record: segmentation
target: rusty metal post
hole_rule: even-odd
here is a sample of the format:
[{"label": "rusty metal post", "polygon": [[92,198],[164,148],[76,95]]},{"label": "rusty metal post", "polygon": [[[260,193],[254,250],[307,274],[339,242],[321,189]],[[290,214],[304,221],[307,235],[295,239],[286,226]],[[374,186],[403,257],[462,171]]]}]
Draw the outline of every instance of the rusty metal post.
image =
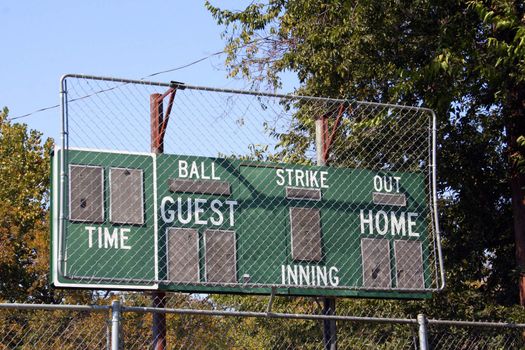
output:
[{"label": "rusty metal post", "polygon": [[164,146],[160,136],[160,132],[163,118],[163,104],[162,95],[158,93],[150,94],[150,113],[151,143],[151,152],[157,154],[163,153]]},{"label": "rusty metal post", "polygon": [[[163,108],[162,95],[157,93],[150,95],[151,143],[151,152],[157,154],[163,153],[164,146],[160,136],[160,132],[163,118]],[[166,313],[153,313],[152,328],[153,343],[152,350],[166,350]],[[156,291],[152,293],[152,307],[157,308],[165,308],[165,299],[166,295],[165,292]]]},{"label": "rusty metal post", "polygon": [[[317,161],[317,165],[323,166],[327,164],[328,152],[327,154],[328,146],[327,144],[328,138],[327,117],[324,115],[317,118],[315,122],[316,151]],[[323,320],[323,341],[325,350],[337,350],[337,337],[336,320]],[[335,315],[336,300],[335,297],[323,297],[323,315]]]}]

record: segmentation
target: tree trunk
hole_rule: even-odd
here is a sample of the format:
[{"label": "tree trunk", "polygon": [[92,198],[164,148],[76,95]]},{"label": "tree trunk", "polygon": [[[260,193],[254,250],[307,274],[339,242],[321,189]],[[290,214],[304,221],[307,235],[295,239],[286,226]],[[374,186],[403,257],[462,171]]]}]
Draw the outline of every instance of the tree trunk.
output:
[{"label": "tree trunk", "polygon": [[515,84],[508,96],[508,119],[507,127],[508,139],[508,148],[510,159],[510,182],[512,194],[512,207],[514,227],[516,261],[519,273],[518,288],[519,286],[519,297],[520,305],[525,306],[525,172],[520,170],[516,163],[517,157],[525,157],[523,150],[521,150],[517,140],[519,136],[525,135],[525,83]]},{"label": "tree trunk", "polygon": [[525,306],[525,194],[523,188],[525,185],[525,175],[516,175],[511,179],[512,201],[515,240],[516,248],[516,259],[519,271],[519,291],[520,305]]}]

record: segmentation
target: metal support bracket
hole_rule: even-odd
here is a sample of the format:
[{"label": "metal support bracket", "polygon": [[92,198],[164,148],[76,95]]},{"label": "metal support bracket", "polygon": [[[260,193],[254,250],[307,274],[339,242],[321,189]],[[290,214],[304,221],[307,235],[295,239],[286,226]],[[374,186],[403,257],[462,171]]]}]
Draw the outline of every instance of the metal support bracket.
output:
[{"label": "metal support bracket", "polygon": [[[155,152],[153,153],[163,153],[165,135],[177,90],[184,90],[185,88],[184,83],[172,81],[168,90],[163,94],[151,94],[151,101],[152,121],[152,141],[154,142]],[[163,100],[169,96],[168,104],[165,113],[163,109]]]},{"label": "metal support bracket", "polygon": [[330,135],[328,132],[328,124],[326,116],[322,116],[323,142],[322,153],[323,159],[327,162],[328,160],[329,152],[335,138],[335,134],[340,125],[342,116],[345,110],[349,108],[349,106],[346,106],[346,103],[341,103],[339,106],[336,119],[333,126]]}]

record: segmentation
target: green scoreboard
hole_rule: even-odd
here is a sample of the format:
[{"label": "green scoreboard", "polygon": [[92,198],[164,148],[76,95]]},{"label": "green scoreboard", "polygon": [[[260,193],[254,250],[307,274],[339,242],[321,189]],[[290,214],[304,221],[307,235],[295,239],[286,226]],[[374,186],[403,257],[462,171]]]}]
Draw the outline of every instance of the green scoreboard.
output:
[{"label": "green scoreboard", "polygon": [[360,296],[399,298],[428,297],[435,271],[429,186],[424,172],[411,173],[289,164],[165,154],[132,154],[78,149],[65,151],[56,149],[53,156],[52,187],[52,278],[56,287],[182,291],[209,293],[274,293],[288,295]]}]

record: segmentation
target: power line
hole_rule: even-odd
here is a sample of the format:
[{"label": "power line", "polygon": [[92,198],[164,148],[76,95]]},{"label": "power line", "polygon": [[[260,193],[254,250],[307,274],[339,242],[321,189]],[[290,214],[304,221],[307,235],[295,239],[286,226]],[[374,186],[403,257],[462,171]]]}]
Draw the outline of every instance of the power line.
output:
[{"label": "power line", "polygon": [[186,68],[201,62],[210,58],[224,53],[226,51],[222,50],[221,50],[199,59],[184,65],[175,68],[162,71],[151,74],[139,79],[142,80],[158,75],[168,73],[182,69]]},{"label": "power line", "polygon": [[[155,76],[180,70],[191,66],[197,64],[210,58],[225,53],[225,50],[221,50],[213,53],[201,58],[191,62],[174,68],[153,73],[139,79],[142,80]],[[60,107],[60,104],[54,105],[38,109],[26,114],[17,116],[15,117],[7,118],[7,121],[10,121],[25,118],[45,111],[54,109]],[[80,97],[73,100],[72,101],[78,100],[103,92],[113,89],[104,89],[106,90],[101,90],[89,95]]]},{"label": "power line", "polygon": [[9,121],[25,118],[38,113],[49,110],[57,108],[61,105],[58,104],[56,105],[50,106],[38,109],[32,112],[22,115],[14,117],[7,118],[6,120]]}]

